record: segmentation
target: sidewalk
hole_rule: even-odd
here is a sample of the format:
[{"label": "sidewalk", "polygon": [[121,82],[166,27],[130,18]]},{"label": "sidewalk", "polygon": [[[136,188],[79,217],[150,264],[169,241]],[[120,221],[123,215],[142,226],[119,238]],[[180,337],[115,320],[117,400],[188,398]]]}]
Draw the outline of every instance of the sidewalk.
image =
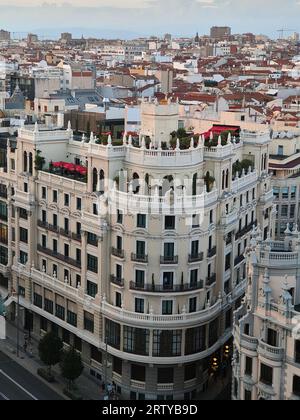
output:
[{"label": "sidewalk", "polygon": [[[58,394],[62,396],[66,400],[70,399],[63,394],[63,389],[66,387],[67,383],[65,379],[60,375],[59,365],[52,368],[56,381],[53,383],[49,383],[39,376],[37,374],[37,369],[41,367],[45,367],[39,359],[38,352],[38,342],[31,338],[31,346],[28,346],[26,354],[23,349],[24,339],[24,331],[20,329],[20,352],[19,350],[20,357],[17,357],[16,352],[16,341],[17,333],[16,328],[12,323],[7,322],[6,340],[0,340],[0,350],[32,374],[37,377]],[[84,400],[103,400],[103,393],[100,385],[88,377],[86,373],[83,373],[80,378],[76,381],[76,386],[80,392]],[[32,352],[30,351],[30,347],[32,347]]]}]

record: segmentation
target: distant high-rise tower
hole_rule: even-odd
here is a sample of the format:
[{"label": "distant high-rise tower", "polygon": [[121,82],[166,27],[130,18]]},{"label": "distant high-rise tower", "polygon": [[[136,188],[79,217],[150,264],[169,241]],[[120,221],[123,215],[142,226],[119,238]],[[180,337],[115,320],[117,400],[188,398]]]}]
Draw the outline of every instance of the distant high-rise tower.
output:
[{"label": "distant high-rise tower", "polygon": [[194,39],[195,43],[199,43],[200,40],[198,32],[196,34],[195,41]]},{"label": "distant high-rise tower", "polygon": [[228,37],[231,36],[231,28],[226,26],[222,27],[215,26],[211,28],[210,33],[210,37],[216,39],[223,39]]},{"label": "distant high-rise tower", "polygon": [[11,35],[10,32],[1,29],[0,32],[0,41],[9,41],[11,39]]}]

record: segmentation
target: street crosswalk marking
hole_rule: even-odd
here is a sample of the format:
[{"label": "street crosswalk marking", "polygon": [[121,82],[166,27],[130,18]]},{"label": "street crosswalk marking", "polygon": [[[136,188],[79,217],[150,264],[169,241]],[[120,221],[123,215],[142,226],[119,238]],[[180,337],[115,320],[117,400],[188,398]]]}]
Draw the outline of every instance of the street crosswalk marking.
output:
[{"label": "street crosswalk marking", "polygon": [[32,399],[37,401],[39,399],[32,394],[28,391],[22,386],[12,378],[4,372],[5,371],[0,370],[0,374],[2,374],[2,375],[13,383],[25,393]]}]

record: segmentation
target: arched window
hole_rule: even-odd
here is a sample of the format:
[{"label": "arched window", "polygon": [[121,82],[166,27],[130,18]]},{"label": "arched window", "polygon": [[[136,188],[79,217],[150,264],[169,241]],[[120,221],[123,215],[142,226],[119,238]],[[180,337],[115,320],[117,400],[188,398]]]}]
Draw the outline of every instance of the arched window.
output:
[{"label": "arched window", "polygon": [[229,188],[229,169],[227,169],[226,174],[226,188]]},{"label": "arched window", "polygon": [[105,174],[103,170],[100,170],[99,176],[100,186],[100,192],[103,193],[104,193],[105,189]]},{"label": "arched window", "polygon": [[26,172],[28,171],[27,156],[27,152],[25,151],[23,155],[23,171]]},{"label": "arched window", "polygon": [[133,174],[133,178],[132,185],[134,194],[138,194],[140,189],[140,183],[139,179],[140,179],[138,174],[136,172]]},{"label": "arched window", "polygon": [[171,189],[175,190],[174,189],[174,180],[172,175],[170,175],[163,178],[162,187],[160,189],[161,195],[163,196]]},{"label": "arched window", "polygon": [[197,174],[194,174],[193,179],[192,190],[192,194],[193,196],[197,195],[197,181],[198,177]]},{"label": "arched window", "polygon": [[222,190],[226,189],[225,188],[225,171],[222,171]]},{"label": "arched window", "polygon": [[29,154],[29,172],[32,176],[33,172],[33,156],[31,152]]},{"label": "arched window", "polygon": [[92,174],[92,184],[93,192],[95,192],[97,190],[98,176],[97,170],[98,169],[94,168]]}]

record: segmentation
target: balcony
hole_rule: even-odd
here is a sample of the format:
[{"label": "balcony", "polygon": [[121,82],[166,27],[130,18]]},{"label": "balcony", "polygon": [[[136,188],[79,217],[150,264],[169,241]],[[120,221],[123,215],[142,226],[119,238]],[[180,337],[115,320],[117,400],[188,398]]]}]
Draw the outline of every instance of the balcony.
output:
[{"label": "balcony", "polygon": [[131,259],[133,262],[148,263],[148,255],[144,254],[136,254],[132,253],[131,255]]},{"label": "balcony", "polygon": [[81,262],[59,253],[44,247],[42,245],[38,244],[37,249],[38,251],[50,256],[51,257],[58,259],[77,268],[81,268]]},{"label": "balcony", "polygon": [[120,278],[114,275],[111,275],[110,277],[111,283],[112,283],[118,286],[123,287],[124,287],[124,279],[122,278]]},{"label": "balcony", "polygon": [[121,309],[113,305],[109,304],[106,300],[102,300],[101,309],[104,316],[108,316],[110,319],[118,322],[122,322],[135,327],[139,326],[152,327],[155,325],[155,328],[179,328],[187,326],[190,327],[194,325],[199,325],[199,322],[204,323],[216,317],[222,311],[222,301],[219,300],[213,305],[200,311],[192,313],[184,313],[169,315],[138,313],[129,311],[123,308]]},{"label": "balcony", "polygon": [[201,253],[195,254],[189,254],[188,261],[190,263],[199,262],[203,261],[203,260],[204,255],[202,251]]},{"label": "balcony", "polygon": [[60,235],[65,236],[63,237],[71,238],[72,236],[72,235],[71,231],[63,229],[64,228],[60,228],[59,231]]},{"label": "balcony", "polygon": [[234,265],[236,266],[241,263],[241,262],[245,260],[245,258],[243,254],[238,256],[237,256],[234,261]]},{"label": "balcony", "polygon": [[285,353],[284,348],[278,347],[274,347],[260,340],[258,344],[258,353],[262,356],[268,359],[270,359],[274,361],[282,361]]},{"label": "balcony", "polygon": [[145,284],[139,284],[134,282],[130,282],[130,289],[139,291],[155,293],[171,293],[186,292],[198,290],[203,289],[204,285],[204,284],[203,280],[201,280],[196,283],[191,283],[175,285],[167,285]]},{"label": "balcony", "polygon": [[124,250],[113,247],[111,249],[112,256],[113,255],[116,257],[123,259],[125,258],[125,254]]},{"label": "balcony", "polygon": [[215,256],[216,254],[216,246],[208,250],[207,255],[208,258],[211,258]]},{"label": "balcony", "polygon": [[160,264],[178,264],[178,256],[171,255],[173,256],[161,256],[160,259]]},{"label": "balcony", "polygon": [[81,238],[81,234],[73,233],[72,234],[72,239],[76,241],[81,242],[82,240]]},{"label": "balcony", "polygon": [[216,275],[215,273],[210,276],[206,278],[206,286],[208,286],[208,287],[213,285],[216,281]]},{"label": "balcony", "polygon": [[240,230],[236,233],[235,238],[238,239],[242,237],[248,233],[251,232],[254,226],[257,226],[257,221],[256,221],[252,223]]}]

